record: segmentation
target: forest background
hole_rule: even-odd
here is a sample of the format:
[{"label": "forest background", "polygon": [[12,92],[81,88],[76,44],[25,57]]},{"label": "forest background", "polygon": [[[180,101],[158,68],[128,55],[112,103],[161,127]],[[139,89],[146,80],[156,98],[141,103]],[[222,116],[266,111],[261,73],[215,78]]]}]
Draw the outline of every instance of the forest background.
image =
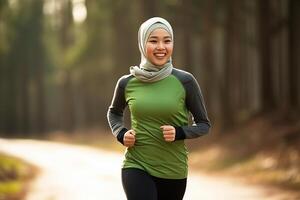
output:
[{"label": "forest background", "polygon": [[173,63],[175,67],[186,70],[194,74],[200,85],[205,99],[209,117],[213,125],[211,135],[202,140],[197,140],[190,143],[191,150],[202,149],[210,158],[192,160],[197,167],[223,168],[255,160],[261,164],[255,164],[255,170],[263,170],[264,174],[271,169],[285,173],[277,179],[278,183],[287,182],[299,188],[300,182],[299,170],[300,162],[300,38],[300,0],[184,0],[133,0],[127,1],[115,0],[0,0],[0,137],[44,138],[61,131],[72,138],[76,132],[84,133],[94,129],[100,137],[109,135],[106,113],[112,97],[115,85],[119,77],[129,73],[129,66],[140,64],[140,56],[137,43],[137,32],[141,23],[150,17],[159,16],[165,18],[172,24],[175,34]]}]

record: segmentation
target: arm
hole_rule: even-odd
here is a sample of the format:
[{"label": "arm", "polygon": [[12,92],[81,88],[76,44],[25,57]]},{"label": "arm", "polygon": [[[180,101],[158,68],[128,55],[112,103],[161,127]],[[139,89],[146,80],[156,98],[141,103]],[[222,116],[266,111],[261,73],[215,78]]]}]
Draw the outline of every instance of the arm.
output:
[{"label": "arm", "polygon": [[188,79],[184,84],[184,85],[186,92],[186,104],[187,108],[191,113],[193,117],[193,121],[194,121],[193,125],[189,126],[175,127],[176,131],[176,135],[175,140],[196,138],[204,135],[208,133],[211,126],[210,122],[208,118],[203,96],[200,88],[195,78],[190,74],[188,74]]},{"label": "arm", "polygon": [[128,130],[128,129],[124,127],[124,123],[123,116],[124,110],[127,105],[125,98],[125,87],[128,81],[126,77],[123,77],[119,79],[115,88],[113,98],[110,106],[108,110],[107,115],[108,123],[114,136],[116,137],[119,142],[123,144],[124,140],[123,142],[124,135]]}]

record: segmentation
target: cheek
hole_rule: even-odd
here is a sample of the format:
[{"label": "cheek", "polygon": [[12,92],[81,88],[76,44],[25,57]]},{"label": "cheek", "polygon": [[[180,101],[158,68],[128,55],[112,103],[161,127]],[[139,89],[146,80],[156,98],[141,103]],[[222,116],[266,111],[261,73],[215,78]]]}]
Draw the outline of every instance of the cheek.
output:
[{"label": "cheek", "polygon": [[173,52],[173,43],[172,45],[168,45],[167,48],[168,54],[172,54]]},{"label": "cheek", "polygon": [[146,50],[146,55],[151,55],[153,51],[154,48],[150,45],[146,45],[145,52]]}]

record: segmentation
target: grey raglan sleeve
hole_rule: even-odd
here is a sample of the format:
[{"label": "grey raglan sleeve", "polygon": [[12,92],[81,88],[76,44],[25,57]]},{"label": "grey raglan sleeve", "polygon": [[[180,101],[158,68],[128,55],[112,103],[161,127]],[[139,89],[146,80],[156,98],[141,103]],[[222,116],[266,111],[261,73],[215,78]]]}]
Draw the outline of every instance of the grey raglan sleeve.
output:
[{"label": "grey raglan sleeve", "polygon": [[107,117],[108,123],[114,136],[117,138],[119,142],[123,144],[123,137],[126,132],[128,129],[124,127],[124,120],[123,118],[124,110],[127,105],[125,98],[125,93],[126,79],[123,77],[119,79],[115,88],[114,93],[111,104],[107,112]]},{"label": "grey raglan sleeve", "polygon": [[190,139],[199,137],[208,133],[211,126],[210,122],[208,118],[204,100],[202,93],[197,81],[196,80],[193,75],[189,74],[188,75],[188,79],[183,83],[186,91],[186,104],[187,108],[191,113],[193,117],[193,125],[189,126],[176,127],[176,140],[181,139]]}]

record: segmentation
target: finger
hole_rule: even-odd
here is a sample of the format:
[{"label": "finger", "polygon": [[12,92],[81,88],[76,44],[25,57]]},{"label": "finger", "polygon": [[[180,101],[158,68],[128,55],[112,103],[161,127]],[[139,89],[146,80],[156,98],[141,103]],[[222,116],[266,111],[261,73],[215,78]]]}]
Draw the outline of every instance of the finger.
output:
[{"label": "finger", "polygon": [[167,135],[162,136],[166,139],[167,138],[175,138],[175,135],[171,134]]},{"label": "finger", "polygon": [[134,130],[130,130],[130,134],[131,134],[135,136],[136,134]]},{"label": "finger", "polygon": [[176,139],[172,138],[165,138],[165,141],[170,142],[174,141]]},{"label": "finger", "polygon": [[135,139],[127,139],[127,137],[124,141],[124,142],[128,143],[132,142],[135,142]]},{"label": "finger", "polygon": [[130,134],[126,134],[125,137],[127,139],[135,139],[135,135],[133,135],[129,133]]},{"label": "finger", "polygon": [[175,138],[175,136],[173,135],[164,135],[164,138],[167,139],[171,138]]},{"label": "finger", "polygon": [[160,127],[163,131],[174,130],[174,127],[169,125],[164,125]]},{"label": "finger", "polygon": [[174,130],[170,130],[168,131],[163,131],[163,134],[166,135],[174,135],[175,134]]},{"label": "finger", "polygon": [[135,138],[131,139],[127,141],[130,142],[134,143],[135,142]]},{"label": "finger", "polygon": [[133,135],[134,136],[135,135],[135,131],[133,130],[129,130],[124,134],[127,135]]},{"label": "finger", "polygon": [[124,145],[127,146],[133,146],[135,142],[133,141],[124,141]]},{"label": "finger", "polygon": [[124,141],[124,144],[134,144],[136,142],[134,141]]},{"label": "finger", "polygon": [[123,142],[130,145],[134,144],[134,141],[125,141],[127,142]]},{"label": "finger", "polygon": [[125,134],[125,137],[128,138],[135,138],[135,135],[134,135],[130,133],[129,134]]}]

